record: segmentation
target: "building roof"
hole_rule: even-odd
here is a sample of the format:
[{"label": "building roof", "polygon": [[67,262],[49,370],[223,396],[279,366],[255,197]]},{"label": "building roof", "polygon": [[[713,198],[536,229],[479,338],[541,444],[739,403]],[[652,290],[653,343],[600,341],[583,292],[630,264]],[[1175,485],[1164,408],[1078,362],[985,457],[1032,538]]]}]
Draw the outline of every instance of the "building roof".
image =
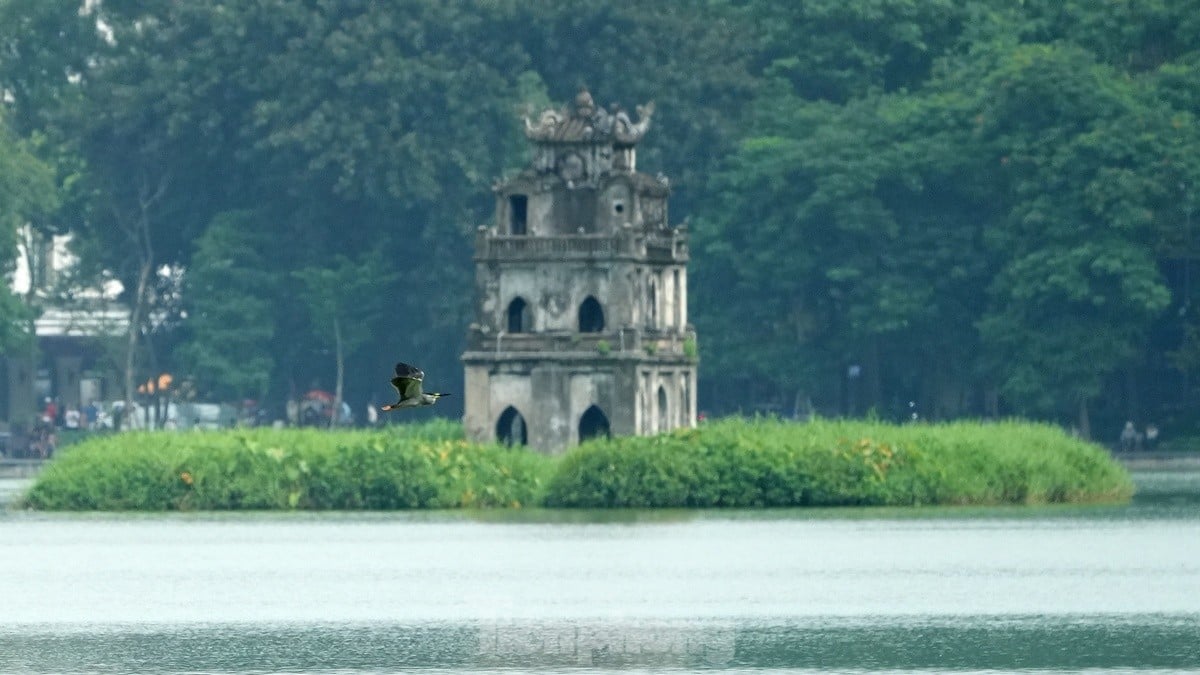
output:
[{"label": "building roof", "polygon": [[122,335],[127,332],[130,318],[129,308],[116,304],[106,304],[88,308],[69,308],[55,307],[47,308],[35,321],[35,329],[37,337],[93,337]]}]

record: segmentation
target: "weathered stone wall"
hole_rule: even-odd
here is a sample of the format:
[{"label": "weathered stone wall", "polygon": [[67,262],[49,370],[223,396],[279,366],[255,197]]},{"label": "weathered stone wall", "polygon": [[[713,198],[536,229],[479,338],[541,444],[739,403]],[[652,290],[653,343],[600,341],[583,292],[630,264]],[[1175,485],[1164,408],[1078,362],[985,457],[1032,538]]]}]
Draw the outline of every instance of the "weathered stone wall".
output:
[{"label": "weathered stone wall", "polygon": [[594,296],[604,309],[606,322],[628,320],[629,316],[621,317],[619,313],[624,306],[621,293],[615,293],[610,281],[611,269],[595,264],[583,264],[552,266],[542,263],[528,263],[506,268],[498,277],[496,285],[497,302],[491,317],[484,317],[488,324],[497,330],[507,330],[508,309],[515,298],[521,298],[531,306],[530,318],[532,323],[524,332],[565,331],[577,331],[579,308],[587,297]]}]

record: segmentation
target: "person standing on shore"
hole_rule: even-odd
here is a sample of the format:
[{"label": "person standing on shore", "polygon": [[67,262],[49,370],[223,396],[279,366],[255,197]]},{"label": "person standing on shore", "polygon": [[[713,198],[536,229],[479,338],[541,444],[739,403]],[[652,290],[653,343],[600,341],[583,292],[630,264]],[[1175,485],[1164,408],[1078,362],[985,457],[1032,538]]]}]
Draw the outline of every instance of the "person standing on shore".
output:
[{"label": "person standing on shore", "polygon": [[1126,452],[1134,450],[1137,441],[1138,433],[1132,420],[1126,422],[1125,426],[1120,435],[1120,446],[1121,450]]}]

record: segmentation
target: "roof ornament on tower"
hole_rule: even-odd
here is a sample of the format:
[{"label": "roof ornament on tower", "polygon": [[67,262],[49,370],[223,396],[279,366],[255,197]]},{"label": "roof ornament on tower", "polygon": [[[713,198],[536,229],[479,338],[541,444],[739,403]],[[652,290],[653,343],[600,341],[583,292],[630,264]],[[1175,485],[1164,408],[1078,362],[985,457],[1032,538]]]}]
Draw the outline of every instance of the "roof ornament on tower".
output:
[{"label": "roof ornament on tower", "polygon": [[654,110],[654,102],[637,106],[638,121],[634,123],[618,104],[613,104],[610,111],[596,105],[589,91],[584,86],[577,94],[571,109],[545,109],[535,122],[528,117],[524,118],[526,137],[533,141],[543,143],[610,143],[616,146],[633,146],[639,142],[648,129]]}]

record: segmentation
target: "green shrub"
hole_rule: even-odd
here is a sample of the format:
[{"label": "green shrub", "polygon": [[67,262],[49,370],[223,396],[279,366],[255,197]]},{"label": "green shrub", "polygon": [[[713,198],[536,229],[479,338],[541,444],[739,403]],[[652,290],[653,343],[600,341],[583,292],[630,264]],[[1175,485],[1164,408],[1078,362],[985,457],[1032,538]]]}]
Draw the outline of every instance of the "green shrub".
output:
[{"label": "green shrub", "polygon": [[693,361],[697,361],[699,356],[697,343],[695,338],[686,338],[683,343],[683,354],[689,359]]},{"label": "green shrub", "polygon": [[589,443],[566,455],[548,485],[546,504],[563,507],[727,507],[1029,503],[1124,500],[1133,492],[1129,476],[1101,448],[1067,436],[1055,426],[1015,422],[899,426],[870,421],[818,420],[803,424],[761,419],[729,419],[661,436],[622,438]]},{"label": "green shrub", "polygon": [[66,449],[41,473],[23,501],[31,508],[64,510],[379,509],[546,506],[559,507],[765,507],[863,505],[976,504],[1112,501],[1127,500],[1133,490],[1129,475],[1099,447],[1070,437],[1053,426],[1016,422],[897,426],[874,421],[818,420],[802,424],[759,418],[723,420],[654,437],[623,437],[593,440],[555,460],[528,450],[465,442],[460,424],[441,420],[421,425],[398,425],[376,430],[255,429],[218,432],[138,432],[97,436]]},{"label": "green shrub", "polygon": [[283,430],[262,429],[199,433],[139,432],[98,437],[68,449],[44,470],[23,501],[32,508],[64,510],[371,509],[521,506],[538,503],[552,460],[531,452],[494,445],[469,444],[462,439],[461,424],[433,422],[423,425],[393,426],[377,431],[293,429]]}]

